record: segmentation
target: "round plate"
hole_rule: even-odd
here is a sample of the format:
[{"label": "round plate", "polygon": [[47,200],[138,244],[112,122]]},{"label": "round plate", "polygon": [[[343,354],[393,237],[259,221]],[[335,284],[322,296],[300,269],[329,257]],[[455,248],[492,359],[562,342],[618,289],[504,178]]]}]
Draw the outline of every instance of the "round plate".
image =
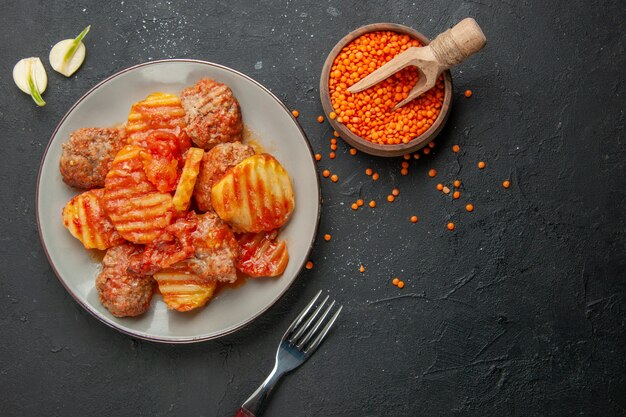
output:
[{"label": "round plate", "polygon": [[[39,173],[37,191],[37,219],[41,240],[50,263],[61,282],[78,303],[102,322],[118,330],[138,338],[167,343],[187,343],[213,339],[235,331],[260,315],[282,296],[298,275],[307,259],[316,234],[320,213],[320,188],[311,148],[305,135],[287,108],[269,90],[247,76],[224,66],[196,60],[165,60],[141,64],[119,72],[95,86],[74,104],[58,125],[45,152]],[[95,279],[100,270],[100,261],[64,228],[61,217],[62,208],[78,191],[64,184],[58,168],[63,146],[72,131],[84,127],[108,127],[125,122],[132,104],[155,92],[177,93],[206,76],[229,86],[240,103],[244,122],[267,152],[275,156],[290,174],[295,194],[295,209],[290,220],[279,236],[287,241],[290,257],[289,263],[282,277],[270,279],[248,279],[245,285],[235,288],[223,288],[207,306],[194,312],[182,313],[168,310],[160,295],[155,296],[148,311],[137,318],[115,318],[100,303],[95,285]]]}]

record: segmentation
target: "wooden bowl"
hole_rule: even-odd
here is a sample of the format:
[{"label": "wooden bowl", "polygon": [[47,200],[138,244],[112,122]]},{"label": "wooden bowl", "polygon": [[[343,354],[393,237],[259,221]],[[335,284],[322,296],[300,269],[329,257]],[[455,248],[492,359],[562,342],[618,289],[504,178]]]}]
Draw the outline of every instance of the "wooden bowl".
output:
[{"label": "wooden bowl", "polygon": [[[371,142],[357,135],[351,131],[343,124],[329,118],[328,120],[333,128],[339,133],[342,138],[352,146],[363,152],[374,155],[388,157],[399,156],[417,151],[425,146],[437,136],[447,121],[452,100],[452,80],[450,70],[445,70],[444,75],[444,97],[440,113],[434,124],[425,132],[407,143],[399,144],[380,144]],[[378,31],[391,31],[408,35],[420,41],[424,46],[430,42],[427,37],[411,28],[402,25],[390,23],[377,23],[361,27],[351,32],[339,41],[331,51],[325,61],[320,80],[320,95],[323,108],[326,115],[334,111],[330,98],[329,89],[329,76],[332,65],[336,57],[344,47],[355,39],[366,33]]]}]

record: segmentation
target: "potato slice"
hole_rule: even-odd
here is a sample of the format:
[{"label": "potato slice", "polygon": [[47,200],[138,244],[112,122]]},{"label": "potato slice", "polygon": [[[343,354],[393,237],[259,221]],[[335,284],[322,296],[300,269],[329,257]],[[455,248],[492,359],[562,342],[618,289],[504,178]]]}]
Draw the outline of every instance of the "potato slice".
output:
[{"label": "potato slice", "polygon": [[151,94],[145,99],[134,104],[131,108],[126,126],[126,130],[128,137],[128,144],[143,146],[145,141],[149,134],[157,130],[174,134],[179,140],[180,153],[183,153],[190,147],[191,143],[187,135],[183,130],[186,126],[185,113],[179,98],[175,95],[158,92]]},{"label": "potato slice", "polygon": [[113,224],[122,237],[133,243],[142,244],[149,243],[162,233],[165,228],[171,224],[173,213],[172,196],[168,193],[159,193],[153,184],[148,180],[144,171],[141,154],[142,148],[135,146],[127,146],[118,152],[105,179],[104,206]]},{"label": "potato slice", "polygon": [[116,230],[106,214],[101,200],[104,196],[104,189],[93,189],[80,194],[75,197],[63,208],[62,213],[63,223],[70,233],[82,243],[86,249],[95,249],[104,250],[108,248],[122,243],[124,240]]},{"label": "potato slice", "polygon": [[157,282],[163,298],[169,309],[174,309],[181,312],[189,311],[204,306],[213,296],[217,285],[217,281],[202,279],[194,274],[186,261],[182,261],[154,274],[153,277]]},{"label": "potato slice", "polygon": [[199,172],[202,159],[204,154],[204,150],[200,148],[193,148],[193,147],[188,150],[186,157],[185,164],[183,168],[182,173],[173,198],[173,205],[176,210],[180,212],[186,211],[189,207],[191,199]]},{"label": "potato slice", "polygon": [[289,261],[289,256],[286,242],[277,240],[278,231],[276,231],[253,234],[251,233],[242,235],[238,241],[240,249],[240,256],[237,265],[237,269],[242,272],[251,277],[273,277],[281,275],[284,271]]},{"label": "potato slice", "polygon": [[253,232],[270,231],[281,227],[287,222],[295,206],[293,189],[288,174],[275,158],[267,154],[261,154],[249,157],[230,169],[220,180],[213,184],[211,191],[211,200],[215,211],[224,221],[228,223],[238,232]]}]

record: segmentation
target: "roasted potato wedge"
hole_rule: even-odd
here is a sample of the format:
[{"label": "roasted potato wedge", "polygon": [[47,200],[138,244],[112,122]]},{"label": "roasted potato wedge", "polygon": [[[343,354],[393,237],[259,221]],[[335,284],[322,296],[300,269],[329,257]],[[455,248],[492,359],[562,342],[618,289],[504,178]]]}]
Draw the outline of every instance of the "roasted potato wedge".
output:
[{"label": "roasted potato wedge", "polygon": [[186,211],[189,207],[191,199],[200,169],[200,165],[204,154],[204,150],[200,148],[193,148],[193,147],[188,150],[186,157],[185,164],[183,168],[182,173],[173,198],[173,204],[175,209],[180,212]]},{"label": "roasted potato wedge", "polygon": [[102,201],[104,194],[104,189],[94,189],[79,194],[69,201],[62,211],[63,224],[68,229],[70,233],[80,241],[86,249],[95,249],[104,250],[108,248],[122,243],[124,240],[115,228],[105,212]]},{"label": "roasted potato wedge", "polygon": [[281,275],[284,271],[289,261],[289,256],[286,242],[277,240],[278,231],[276,231],[252,234],[252,233],[242,235],[238,240],[240,251],[240,256],[237,265],[237,269],[242,272],[251,277],[273,277]]},{"label": "roasted potato wedge", "polygon": [[157,281],[160,292],[169,309],[174,309],[181,312],[189,311],[204,306],[212,297],[217,286],[217,281],[211,280],[201,279],[198,275],[194,274],[186,261],[182,261],[154,274],[153,278]]},{"label": "roasted potato wedge", "polygon": [[155,187],[147,178],[145,174],[141,156],[142,148],[135,146],[125,146],[117,155],[105,180],[104,205],[111,221],[121,236],[132,243],[143,244],[151,242],[172,222],[173,212],[172,198],[170,194],[158,192]]},{"label": "roasted potato wedge", "polygon": [[218,215],[238,232],[248,232],[257,233],[263,231],[270,231],[281,227],[287,222],[295,206],[294,194],[289,175],[275,158],[267,154],[261,154],[248,157],[232,168],[218,181],[211,187],[211,201],[214,209]]}]

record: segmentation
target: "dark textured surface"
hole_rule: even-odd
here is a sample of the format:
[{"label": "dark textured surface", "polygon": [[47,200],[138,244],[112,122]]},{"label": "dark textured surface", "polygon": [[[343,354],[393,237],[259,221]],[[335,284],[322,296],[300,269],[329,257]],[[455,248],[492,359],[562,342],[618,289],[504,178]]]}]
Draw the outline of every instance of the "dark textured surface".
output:
[{"label": "dark textured surface", "polygon": [[[330,290],[345,307],[338,327],[313,359],[281,383],[265,415],[269,416],[614,416],[626,414],[625,262],[625,125],[626,10],[622,1],[548,1],[326,2],[185,2],[181,1],[41,2],[5,1],[0,16],[0,116],[1,146],[0,305],[0,414],[4,416],[230,416],[271,368],[275,346],[292,317],[319,288]],[[35,188],[39,162],[52,131],[66,110],[97,81],[133,64],[166,57],[198,58],[224,64],[250,75],[301,112],[300,121],[316,151],[325,155],[320,167],[329,167],[341,177],[337,184],[323,180],[324,207],[318,242],[312,253],[315,269],[304,272],[282,300],[246,328],[221,340],[186,346],[159,345],[131,339],[101,324],[73,301],[55,277],[40,246],[35,219]],[[314,120],[321,111],[317,88],[323,58],[341,36],[362,24],[385,21],[407,24],[432,37],[467,15],[477,19],[488,37],[488,47],[454,72],[455,96],[451,117],[432,154],[412,162],[409,176],[399,176],[400,159],[384,160],[360,154],[351,157],[341,142],[336,160],[328,160],[330,127]],[[39,110],[11,81],[12,65],[24,56],[41,56],[49,69],[48,106]],[[84,66],[69,80],[50,70],[46,60],[51,44],[77,33],[88,24],[94,25],[86,41],[88,56]],[[436,182],[463,180],[462,199],[454,202],[435,190]],[[359,196],[378,200],[378,208],[353,212],[348,206]],[[394,185],[401,189],[401,196],[391,206],[384,199]],[[362,173],[369,166],[382,175],[375,183]],[[401,291],[389,283],[394,275],[402,278],[407,286]],[[471,215],[462,209],[469,200],[477,207]],[[467,87],[475,91],[471,100],[461,97]],[[450,219],[458,225],[453,233],[444,227]],[[426,176],[430,167],[439,170],[435,180]],[[475,168],[479,159],[488,162],[485,171]],[[512,179],[510,190],[501,188],[503,179]],[[456,142],[462,147],[458,155],[449,150]],[[330,243],[320,239],[325,232],[334,235]],[[416,225],[407,220],[414,213],[421,218]]]}]

